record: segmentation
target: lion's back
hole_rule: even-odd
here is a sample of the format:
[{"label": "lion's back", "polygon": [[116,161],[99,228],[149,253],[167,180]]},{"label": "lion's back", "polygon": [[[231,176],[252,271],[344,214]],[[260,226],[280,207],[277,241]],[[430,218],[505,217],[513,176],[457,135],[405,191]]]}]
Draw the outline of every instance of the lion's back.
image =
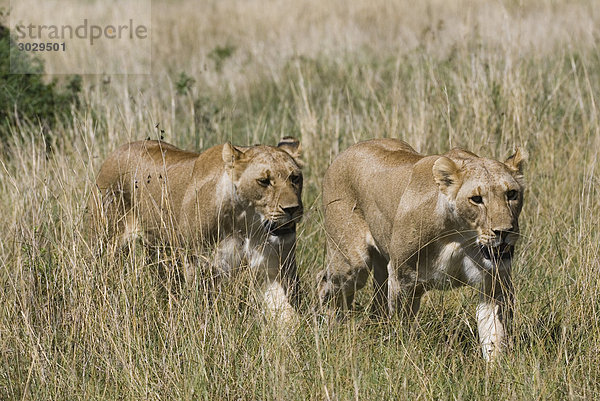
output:
[{"label": "lion's back", "polygon": [[342,196],[355,197],[362,195],[381,196],[390,189],[399,189],[394,187],[402,186],[409,176],[413,165],[424,157],[403,141],[389,138],[364,141],[353,145],[337,156],[328,169],[325,175],[323,185],[323,200],[326,204]]},{"label": "lion's back", "polygon": [[87,213],[88,226],[91,222],[109,222],[110,231],[117,229],[115,225],[123,224],[124,218],[134,205],[142,201],[143,205],[139,212],[140,217],[144,221],[144,212],[156,206],[169,202],[169,209],[172,210],[172,206],[180,203],[186,188],[189,184],[195,161],[198,157],[199,153],[184,151],[166,142],[145,140],[127,143],[119,147],[109,154],[101,166],[95,182],[95,187],[88,202]]},{"label": "lion's back", "polygon": [[182,150],[168,143],[160,141],[155,141],[146,140],[142,141],[130,142],[119,147],[108,156],[102,165],[96,180],[97,186],[101,189],[107,189],[119,184],[124,185],[123,181],[124,177],[148,170],[155,170],[191,161],[197,158],[200,154]]}]

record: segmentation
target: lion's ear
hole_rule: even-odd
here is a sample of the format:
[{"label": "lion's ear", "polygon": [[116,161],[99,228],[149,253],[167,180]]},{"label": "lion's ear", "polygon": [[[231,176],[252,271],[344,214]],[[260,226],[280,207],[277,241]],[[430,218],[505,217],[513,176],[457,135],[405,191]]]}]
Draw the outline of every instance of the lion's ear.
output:
[{"label": "lion's ear", "polygon": [[291,156],[296,162],[301,168],[303,164],[301,158],[301,145],[299,140],[295,138],[290,136],[286,136],[281,139],[277,146],[278,147],[283,150]]},{"label": "lion's ear", "polygon": [[222,154],[222,159],[226,166],[233,169],[235,162],[240,160],[243,156],[243,152],[228,142],[223,145]]},{"label": "lion's ear", "polygon": [[522,176],[527,163],[528,157],[527,150],[517,147],[514,154],[507,159],[505,163],[510,169]]},{"label": "lion's ear", "polygon": [[460,169],[451,159],[441,156],[435,162],[432,169],[434,179],[438,186],[441,192],[450,197],[455,197],[462,183]]}]

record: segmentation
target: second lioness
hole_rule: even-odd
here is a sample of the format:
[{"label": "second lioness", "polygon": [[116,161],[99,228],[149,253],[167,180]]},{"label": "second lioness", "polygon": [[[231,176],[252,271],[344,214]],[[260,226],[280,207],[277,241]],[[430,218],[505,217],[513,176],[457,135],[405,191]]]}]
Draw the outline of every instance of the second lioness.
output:
[{"label": "second lioness", "polygon": [[214,276],[223,277],[236,273],[242,264],[257,270],[264,279],[264,294],[267,307],[287,320],[294,314],[292,305],[297,297],[298,283],[295,258],[296,224],[302,216],[303,210],[301,198],[302,184],[299,156],[300,145],[296,139],[286,137],[276,146],[259,145],[248,147],[237,147],[228,143],[210,148],[201,153],[184,151],[162,141],[142,141],[126,144],[112,153],[103,164],[97,178],[97,188],[90,201],[90,210],[98,222],[105,221],[110,235],[119,238],[121,243],[140,237],[148,245],[164,245],[187,249],[193,255],[207,249],[207,245],[216,244],[218,248],[212,265]]},{"label": "second lioness", "polygon": [[481,295],[477,313],[479,335],[484,357],[489,360],[496,356],[504,343],[512,299],[511,264],[514,247],[519,235],[518,219],[522,206],[524,186],[523,175],[525,156],[519,150],[504,162],[483,158],[465,150],[454,149],[443,155],[423,156],[401,140],[381,139],[356,144],[338,156],[327,171],[323,186],[323,201],[327,239],[327,269],[320,275],[319,294],[321,303],[339,307],[351,306],[355,291],[365,286],[369,271],[373,272],[375,287],[375,305],[392,313],[400,312],[409,317],[418,311],[421,297],[426,290],[469,285],[480,288]]}]

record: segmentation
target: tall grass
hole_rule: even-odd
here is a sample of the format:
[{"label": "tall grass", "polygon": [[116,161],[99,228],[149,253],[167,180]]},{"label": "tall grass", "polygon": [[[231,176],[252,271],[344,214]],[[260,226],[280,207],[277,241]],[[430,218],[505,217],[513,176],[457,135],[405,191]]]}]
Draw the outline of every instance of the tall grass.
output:
[{"label": "tall grass", "polygon": [[[481,399],[592,399],[600,397],[600,208],[598,182],[600,60],[598,47],[600,14],[593,1],[474,2],[468,0],[413,2],[365,1],[209,1],[202,3],[184,0],[153,5],[153,76],[84,77],[83,108],[73,116],[70,126],[55,128],[53,152],[48,155],[38,127],[25,124],[11,128],[0,172],[0,399]],[[521,220],[523,234],[514,265],[516,308],[511,350],[496,365],[486,365],[478,350],[474,316],[476,295],[472,288],[426,295],[415,329],[373,322],[361,311],[340,324],[325,325],[316,313],[315,276],[325,263],[320,195],[321,178],[332,157],[356,141],[375,137],[401,137],[422,152],[441,152],[458,145],[485,156],[505,159],[516,145],[527,146],[531,158],[527,173],[529,187]],[[263,320],[261,309],[246,286],[228,285],[216,301],[208,302],[206,291],[171,291],[170,278],[157,273],[138,252],[101,258],[82,232],[84,210],[99,164],[109,152],[124,141],[160,136],[180,147],[201,149],[228,140],[238,144],[273,143],[284,134],[302,139],[305,153],[305,217],[299,228],[298,256],[304,299],[298,327],[284,336]],[[357,301],[365,307],[371,294],[366,290]]]}]

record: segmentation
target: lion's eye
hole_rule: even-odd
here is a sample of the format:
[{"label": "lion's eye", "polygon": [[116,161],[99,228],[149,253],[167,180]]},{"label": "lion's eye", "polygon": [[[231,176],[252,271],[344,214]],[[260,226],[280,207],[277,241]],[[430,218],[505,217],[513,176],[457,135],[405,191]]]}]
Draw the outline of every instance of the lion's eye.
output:
[{"label": "lion's eye", "polygon": [[482,204],[483,202],[483,200],[481,196],[472,196],[470,199],[473,203],[478,204]]},{"label": "lion's eye", "polygon": [[512,201],[513,200],[517,200],[518,196],[518,192],[515,190],[508,190],[506,194],[507,199]]},{"label": "lion's eye", "polygon": [[261,179],[257,179],[258,184],[264,187],[268,187],[269,186],[271,182],[269,178],[259,178]]}]

